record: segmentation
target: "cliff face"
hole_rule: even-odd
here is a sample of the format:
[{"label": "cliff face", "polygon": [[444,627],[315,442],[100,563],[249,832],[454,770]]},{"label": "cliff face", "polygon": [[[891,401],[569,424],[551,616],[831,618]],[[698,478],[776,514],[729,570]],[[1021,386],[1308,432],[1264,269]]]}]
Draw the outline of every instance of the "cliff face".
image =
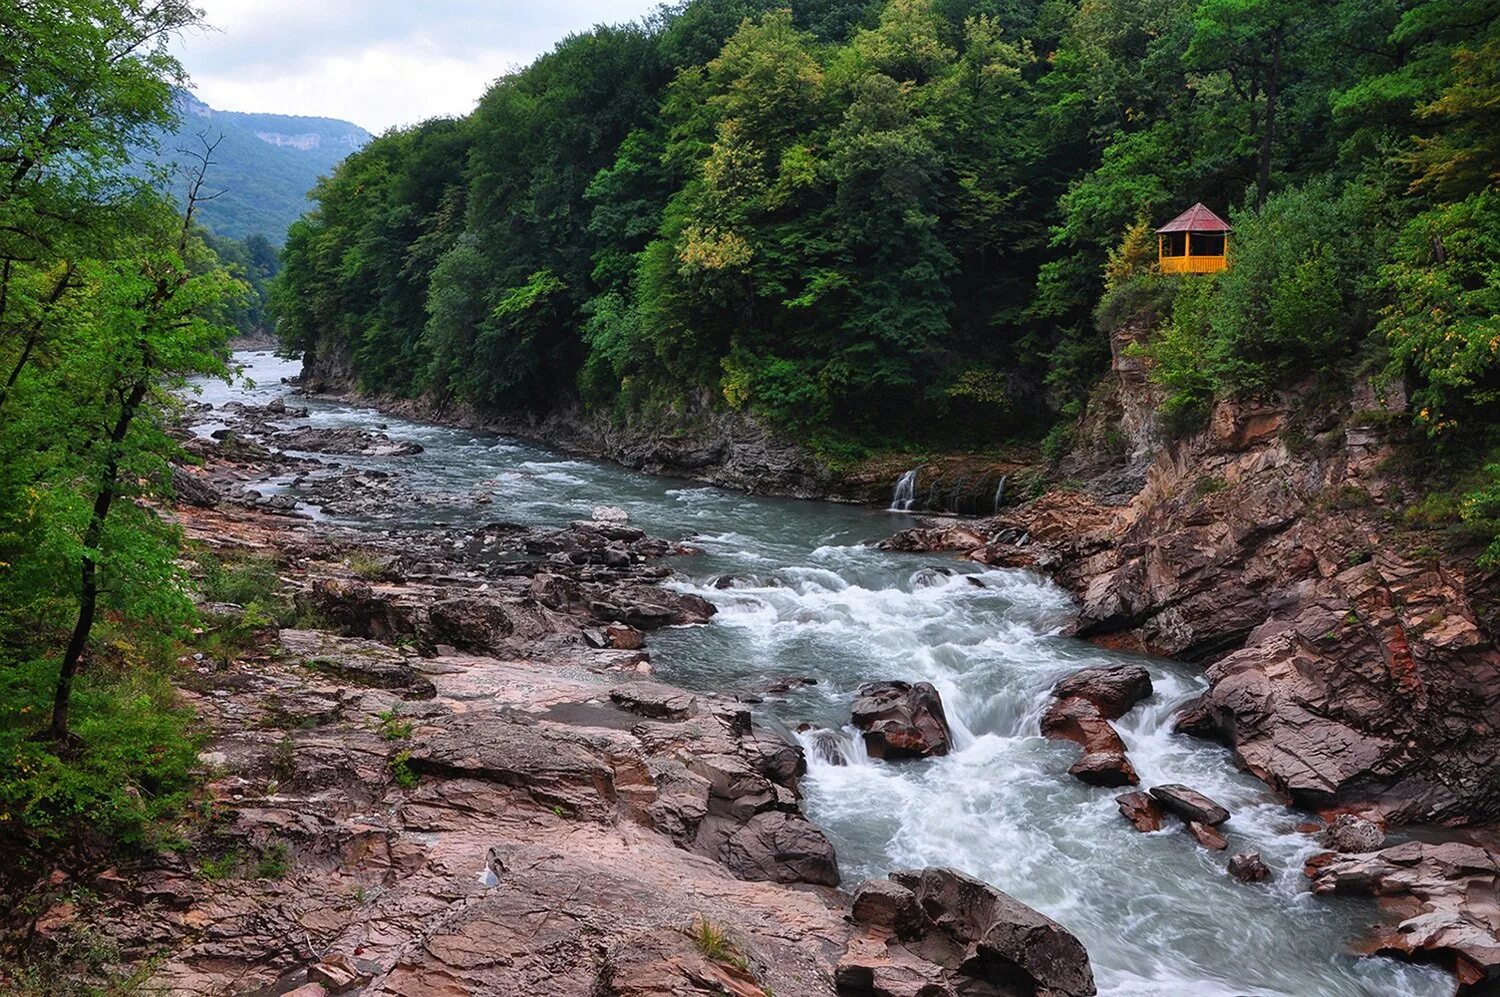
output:
[{"label": "cliff face", "polygon": [[1074,471],[1087,471],[1094,494],[1057,491],[969,530],[931,529],[896,537],[893,546],[959,549],[982,562],[1035,566],[1073,590],[1082,602],[1075,632],[1099,643],[1207,663],[1211,688],[1179,721],[1179,730],[1227,742],[1241,764],[1308,807],[1362,807],[1397,822],[1476,823],[1500,819],[1500,654],[1483,618],[1495,578],[1436,550],[1431,537],[1403,528],[1400,513],[1411,488],[1392,467],[1393,446],[1383,427],[1398,423],[1405,398],[1360,385],[1342,405],[1314,407],[1298,396],[1218,405],[1206,428],[1182,440],[1163,442],[1153,434],[1145,403],[1127,378],[1118,378],[1107,397],[1124,427],[1148,442],[1113,464],[1074,458]]}]

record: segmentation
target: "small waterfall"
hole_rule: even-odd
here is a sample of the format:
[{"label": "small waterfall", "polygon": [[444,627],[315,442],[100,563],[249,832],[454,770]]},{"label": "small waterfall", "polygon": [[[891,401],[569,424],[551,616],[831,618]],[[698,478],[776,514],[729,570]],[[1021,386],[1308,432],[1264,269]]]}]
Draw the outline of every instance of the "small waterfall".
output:
[{"label": "small waterfall", "polygon": [[1004,500],[1008,475],[1002,475],[999,481],[993,502],[993,512],[997,514]]},{"label": "small waterfall", "polygon": [[910,512],[915,502],[915,497],[918,474],[920,467],[914,467],[901,475],[894,488],[890,511]]}]

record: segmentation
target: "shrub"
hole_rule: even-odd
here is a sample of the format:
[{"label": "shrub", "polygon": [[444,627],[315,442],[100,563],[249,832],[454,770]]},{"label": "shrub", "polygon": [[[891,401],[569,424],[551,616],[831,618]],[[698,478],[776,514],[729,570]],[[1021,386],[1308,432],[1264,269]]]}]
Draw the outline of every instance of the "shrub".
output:
[{"label": "shrub", "polygon": [[189,802],[195,783],[198,743],[190,731],[193,713],[179,706],[163,669],[93,668],[80,674],[73,701],[74,741],[62,748],[30,737],[45,724],[50,709],[57,664],[51,659],[35,659],[0,665],[0,797],[0,840],[18,841],[28,847],[54,848],[61,842],[88,843],[103,839],[133,846],[152,845]]}]

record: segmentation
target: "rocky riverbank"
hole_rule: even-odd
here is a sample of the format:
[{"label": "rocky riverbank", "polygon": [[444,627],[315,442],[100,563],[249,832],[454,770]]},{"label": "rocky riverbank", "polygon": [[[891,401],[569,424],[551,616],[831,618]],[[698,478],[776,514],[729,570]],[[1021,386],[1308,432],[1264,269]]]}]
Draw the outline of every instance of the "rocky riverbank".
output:
[{"label": "rocky riverbank", "polygon": [[[1325,814],[1359,812],[1379,824],[1469,828],[1449,845],[1399,845],[1354,861],[1329,857],[1310,870],[1321,892],[1367,892],[1391,898],[1398,924],[1371,941],[1371,949],[1447,959],[1466,986],[1500,981],[1500,911],[1492,901],[1500,870],[1489,842],[1500,813],[1500,652],[1495,643],[1496,577],[1451,554],[1400,516],[1409,494],[1385,430],[1404,400],[1365,389],[1343,406],[1314,414],[1297,398],[1217,406],[1206,429],[1170,442],[1155,431],[1147,384],[1118,356],[1114,421],[1131,432],[1127,455],[1111,461],[1073,459],[1071,469],[1082,486],[1053,492],[987,520],[930,523],[889,540],[892,550],[947,550],[978,562],[1043,571],[1074,592],[1082,605],[1072,632],[1103,645],[1204,663],[1211,687],[1177,718],[1178,731],[1227,743],[1238,762],[1301,806]],[[1108,770],[1126,783],[1129,773],[1118,763]]]},{"label": "rocky riverbank", "polygon": [[496,522],[478,529],[352,530],[309,519],[276,485],[294,478],[312,505],[351,512],[411,502],[400,475],[364,472],[349,455],[412,456],[375,430],[287,428],[297,412],[278,402],[196,413],[229,424],[187,442],[203,466],[176,470],[180,506],[168,511],[193,543],[224,564],[253,560],[274,570],[276,597],[296,604],[295,621],[279,627],[256,605],[205,604],[205,649],[182,661],[181,694],[200,719],[205,785],[199,813],[173,848],[104,865],[72,860],[11,899],[6,948],[12,965],[50,964],[89,983],[77,953],[88,947],[90,970],[160,993],[379,994],[737,995],[1092,995],[1088,954],[1065,928],[990,887],[945,869],[903,873],[843,892],[833,847],[799,808],[802,749],[754,723],[747,704],[731,695],[690,693],[652,681],[651,633],[708,620],[711,605],[663,586],[682,547],[650,537],[605,507],[589,520],[540,528]]},{"label": "rocky riverbank", "polygon": [[912,511],[988,514],[1023,495],[1038,474],[1033,453],[883,454],[838,466],[783,433],[778,433],[746,412],[728,410],[705,399],[685,408],[622,416],[612,411],[585,411],[574,403],[543,415],[482,413],[463,405],[440,405],[430,398],[398,399],[367,396],[356,391],[353,371],[342,357],[322,358],[310,354],[305,362],[302,388],[311,394],[356,401],[406,418],[503,434],[538,443],[571,454],[603,460],[646,473],[691,480],[753,494],[877,505],[888,505],[903,477],[910,481],[911,497],[897,500]]}]

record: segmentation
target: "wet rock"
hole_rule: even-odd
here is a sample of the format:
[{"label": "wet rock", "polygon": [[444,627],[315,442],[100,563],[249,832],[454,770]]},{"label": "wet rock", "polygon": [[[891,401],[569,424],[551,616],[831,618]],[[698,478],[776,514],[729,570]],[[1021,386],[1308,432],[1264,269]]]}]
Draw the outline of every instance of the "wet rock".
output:
[{"label": "wet rock", "polygon": [[287,450],[356,456],[375,457],[407,456],[423,452],[423,446],[414,442],[396,442],[383,433],[369,433],[350,427],[328,428],[303,426],[290,431],[273,434],[270,439],[275,446]]},{"label": "wet rock", "polygon": [[1412,841],[1364,855],[1323,854],[1309,864],[1308,874],[1317,893],[1374,895],[1393,905],[1402,919],[1394,929],[1379,929],[1369,944],[1370,950],[1425,960],[1444,957],[1454,964],[1460,984],[1466,987],[1500,984],[1500,855],[1493,849],[1456,841],[1437,843]]},{"label": "wet rock", "polygon": [[1143,832],[1157,831],[1161,828],[1166,814],[1160,803],[1146,792],[1131,792],[1116,797],[1119,811],[1139,830]]},{"label": "wet rock", "polygon": [[1096,992],[1087,952],[1077,938],[1056,922],[985,883],[952,870],[931,868],[919,872],[893,872],[888,881],[910,894],[920,917],[912,921],[913,908],[899,892],[880,887],[880,894],[867,893],[859,912],[872,919],[867,923],[885,933],[884,937],[850,945],[839,965],[836,982],[840,994],[1045,994],[1057,997],[1089,997]]},{"label": "wet rock", "polygon": [[1189,834],[1201,845],[1212,850],[1225,850],[1228,846],[1227,840],[1214,826],[1194,820],[1188,820],[1185,825]]},{"label": "wet rock", "polygon": [[1229,811],[1197,791],[1179,784],[1165,784],[1150,788],[1150,793],[1163,807],[1188,821],[1194,821],[1211,826],[1217,826],[1230,818]]},{"label": "wet rock", "polygon": [[793,676],[770,680],[759,687],[758,691],[768,695],[783,695],[794,689],[806,687],[818,684],[818,680],[814,677],[804,676]]},{"label": "wet rock", "polygon": [[889,929],[900,939],[911,939],[919,936],[922,930],[923,914],[913,890],[889,879],[880,879],[864,882],[855,890],[850,915],[854,921]]},{"label": "wet rock", "polygon": [[1266,881],[1270,878],[1271,873],[1258,852],[1238,853],[1231,856],[1226,869],[1233,877],[1242,882],[1249,883],[1258,883]]},{"label": "wet rock", "polygon": [[1097,706],[1084,699],[1075,697],[1052,702],[1043,714],[1040,723],[1041,734],[1051,739],[1072,741],[1083,747],[1086,753],[1102,752],[1125,753],[1125,745],[1114,728],[1099,712]]},{"label": "wet rock", "polygon": [[852,721],[863,733],[867,751],[872,758],[894,760],[946,755],[951,747],[951,737],[939,693],[929,682],[888,681],[862,684],[851,708]]},{"label": "wet rock", "polygon": [[1365,853],[1377,851],[1385,844],[1385,834],[1378,824],[1356,814],[1339,814],[1318,836],[1319,841],[1325,848],[1344,853]]},{"label": "wet rock", "polygon": [[1124,715],[1135,705],[1151,695],[1152,687],[1149,672],[1141,665],[1121,664],[1112,666],[1083,669],[1061,680],[1053,689],[1054,696],[1061,700],[1073,697],[1081,698],[1093,704],[1105,719],[1116,719]]},{"label": "wet rock", "polygon": [[1106,787],[1118,787],[1139,784],[1139,778],[1128,758],[1123,752],[1088,752],[1068,769],[1069,773],[1082,781],[1091,785]]}]

